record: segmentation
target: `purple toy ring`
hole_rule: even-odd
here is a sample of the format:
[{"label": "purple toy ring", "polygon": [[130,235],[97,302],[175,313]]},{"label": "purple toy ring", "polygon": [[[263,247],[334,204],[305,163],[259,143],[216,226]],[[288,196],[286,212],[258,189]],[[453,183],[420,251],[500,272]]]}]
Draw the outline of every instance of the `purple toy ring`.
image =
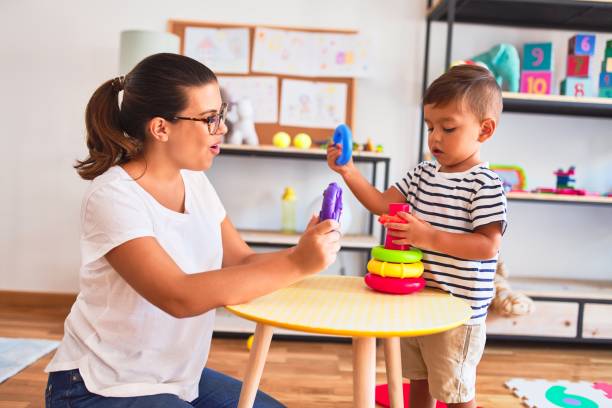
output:
[{"label": "purple toy ring", "polygon": [[329,219],[333,219],[338,222],[340,218],[342,210],[342,189],[335,183],[330,183],[323,193],[323,200],[321,210],[319,214],[319,221],[323,221]]}]

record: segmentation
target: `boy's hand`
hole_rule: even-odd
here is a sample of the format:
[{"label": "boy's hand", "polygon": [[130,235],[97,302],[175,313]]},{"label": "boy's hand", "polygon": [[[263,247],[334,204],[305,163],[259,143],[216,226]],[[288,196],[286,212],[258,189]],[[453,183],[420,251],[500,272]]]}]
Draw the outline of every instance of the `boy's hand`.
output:
[{"label": "boy's hand", "polygon": [[344,177],[352,172],[355,168],[352,157],[349,160],[346,165],[341,166],[336,164],[336,161],[340,156],[342,152],[342,144],[337,144],[329,143],[327,150],[327,161],[328,165],[331,169],[339,174],[344,178]]},{"label": "boy's hand", "polygon": [[385,226],[388,229],[387,234],[397,239],[391,241],[395,244],[402,245],[413,245],[420,248],[431,248],[431,243],[436,230],[427,222],[419,218],[412,214],[401,211],[395,214],[407,222],[405,223],[386,223]]}]

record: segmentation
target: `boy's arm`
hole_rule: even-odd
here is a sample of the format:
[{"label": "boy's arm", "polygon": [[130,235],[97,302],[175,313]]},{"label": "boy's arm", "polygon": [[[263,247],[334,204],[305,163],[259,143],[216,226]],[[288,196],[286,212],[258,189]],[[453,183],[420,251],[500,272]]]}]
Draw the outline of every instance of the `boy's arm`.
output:
[{"label": "boy's arm", "polygon": [[406,224],[394,223],[389,223],[385,225],[390,235],[398,238],[392,242],[399,244],[408,244],[423,249],[442,253],[459,258],[471,260],[481,260],[493,258],[499,250],[501,242],[502,230],[502,221],[494,222],[478,227],[472,233],[455,233],[438,230],[425,221],[411,214],[403,212],[398,212],[398,216],[406,220]]},{"label": "boy's arm", "polygon": [[341,175],[349,188],[355,196],[361,203],[365,207],[371,212],[378,215],[387,212],[390,203],[405,202],[406,200],[402,193],[394,187],[390,187],[384,192],[379,191],[366,179],[362,175],[354,164],[352,159],[345,165],[339,166],[335,164],[336,159],[340,156],[342,148],[340,144],[336,146],[329,144],[327,152],[327,161],[330,168]]}]

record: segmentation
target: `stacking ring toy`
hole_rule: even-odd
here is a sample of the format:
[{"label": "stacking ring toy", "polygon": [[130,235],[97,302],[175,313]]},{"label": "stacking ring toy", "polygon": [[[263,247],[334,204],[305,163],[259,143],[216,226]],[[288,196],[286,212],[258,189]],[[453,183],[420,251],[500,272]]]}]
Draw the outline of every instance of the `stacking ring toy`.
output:
[{"label": "stacking ring toy", "polygon": [[327,220],[328,219],[333,219],[338,222],[340,218],[342,210],[342,190],[335,182],[331,182],[325,190],[323,194],[323,198],[322,207],[319,214],[319,221]]},{"label": "stacking ring toy", "polygon": [[407,278],[415,278],[421,276],[424,270],[424,266],[422,262],[408,263],[398,263],[382,262],[371,258],[367,265],[368,272],[384,277]]},{"label": "stacking ring toy", "polygon": [[400,263],[413,263],[421,261],[423,255],[421,251],[417,248],[412,247],[410,250],[404,250],[406,251],[398,250],[386,249],[384,246],[380,245],[372,248],[371,253],[371,257],[379,261],[385,262]]},{"label": "stacking ring toy", "polygon": [[364,279],[367,286],[376,291],[391,294],[408,294],[420,291],[425,287],[426,283],[423,277],[402,279],[398,278],[383,277],[374,274],[368,273]]},{"label": "stacking ring toy", "polygon": [[333,140],[334,144],[342,143],[342,151],[340,157],[337,158],[336,163],[338,165],[343,165],[347,164],[350,159],[352,152],[352,135],[351,131],[347,125],[341,124],[336,128],[333,136]]}]

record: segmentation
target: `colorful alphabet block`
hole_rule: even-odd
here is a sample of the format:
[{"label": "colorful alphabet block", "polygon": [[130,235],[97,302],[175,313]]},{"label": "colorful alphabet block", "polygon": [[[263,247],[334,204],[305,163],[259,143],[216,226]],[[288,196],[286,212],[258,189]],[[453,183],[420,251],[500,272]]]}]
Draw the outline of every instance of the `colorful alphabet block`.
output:
[{"label": "colorful alphabet block", "polygon": [[568,46],[568,51],[570,55],[580,55],[593,56],[595,51],[595,35],[587,34],[578,34],[570,38]]},{"label": "colorful alphabet block", "polygon": [[586,55],[575,55],[569,54],[567,61],[567,77],[587,77],[589,74],[589,65],[590,57]]},{"label": "colorful alphabet block", "polygon": [[602,72],[608,73],[612,73],[612,57],[606,57],[602,62]]},{"label": "colorful alphabet block", "polygon": [[604,58],[612,58],[612,46],[608,46],[605,50],[604,54]]},{"label": "colorful alphabet block", "polygon": [[605,72],[601,72],[600,74],[599,83],[599,88],[612,88],[612,73]]},{"label": "colorful alphabet block", "polygon": [[520,92],[526,93],[537,94],[551,94],[552,75],[552,71],[523,71],[521,74],[521,83]]},{"label": "colorful alphabet block", "polygon": [[592,97],[596,96],[594,81],[589,77],[586,78],[568,77],[561,82],[560,90],[562,95],[565,95],[579,97]]},{"label": "colorful alphabet block", "polygon": [[552,71],[552,43],[525,43],[523,49],[523,63],[522,68],[526,71]]}]

